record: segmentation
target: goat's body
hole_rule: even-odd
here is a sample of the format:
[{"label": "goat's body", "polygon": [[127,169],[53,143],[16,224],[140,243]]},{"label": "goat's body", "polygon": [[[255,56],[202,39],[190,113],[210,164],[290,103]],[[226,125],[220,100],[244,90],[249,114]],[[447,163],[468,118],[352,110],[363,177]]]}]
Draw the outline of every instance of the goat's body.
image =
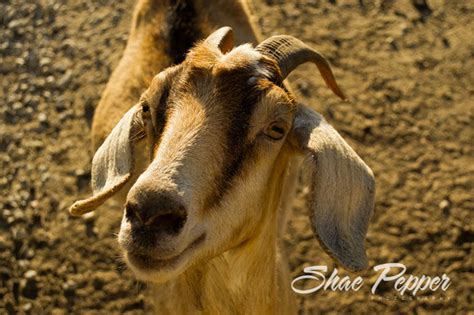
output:
[{"label": "goat's body", "polygon": [[[214,1],[212,6],[204,0],[193,1],[167,0],[140,0],[136,6],[132,23],[132,27],[125,51],[118,65],[112,74],[96,109],[92,129],[93,150],[98,148],[120,119],[139,99],[141,94],[149,85],[153,77],[162,70],[181,61],[186,53],[193,45],[195,41],[203,38],[216,29],[224,25],[228,25],[234,29],[237,43],[257,43],[260,36],[249,19],[248,8],[234,0],[222,0]],[[186,17],[179,17],[182,13]]]},{"label": "goat's body", "polygon": [[[375,182],[372,171],[336,131],[322,116],[303,104],[296,103],[288,89],[281,86],[283,81],[297,66],[310,61],[316,65],[328,86],[335,94],[344,99],[327,60],[318,52],[295,37],[285,35],[273,36],[253,47],[247,44],[234,47],[232,28],[239,44],[259,42],[247,8],[236,0],[216,0],[211,7],[205,0],[140,0],[137,6],[130,35],[124,55],[109,81],[95,114],[92,133],[95,152],[91,172],[93,196],[76,202],[70,208],[71,214],[80,215],[92,211],[114,195],[125,206],[118,239],[126,262],[138,278],[156,284],[154,302],[159,313],[178,314],[290,314],[296,311],[295,298],[291,291],[288,269],[279,241],[283,232],[302,158],[310,180],[310,218],[314,234],[328,254],[348,269],[356,271],[367,268],[368,262],[365,252],[365,238],[374,203]],[[197,40],[205,37],[204,41],[194,45]]]},{"label": "goat's body", "polygon": [[[197,313],[224,314],[244,313],[249,314],[291,314],[296,312],[296,306],[290,290],[289,275],[287,263],[280,251],[278,242],[285,223],[285,210],[275,211],[276,207],[289,205],[287,201],[280,202],[281,196],[291,197],[297,165],[290,166],[291,175],[287,176],[287,168],[284,164],[280,169],[283,173],[272,175],[280,178],[271,181],[277,183],[286,180],[283,188],[275,188],[271,196],[266,196],[265,201],[257,211],[266,208],[269,215],[277,215],[278,226],[268,224],[255,233],[251,240],[245,240],[226,252],[205,263],[195,265],[177,278],[154,288],[154,303],[158,312],[165,314],[193,314]],[[163,69],[178,62],[198,37],[202,38],[223,25],[230,25],[234,30],[237,43],[257,43],[259,37],[249,18],[247,8],[235,0],[221,0],[214,2],[212,7],[204,1],[151,1],[143,0],[138,3],[134,16],[132,29],[124,55],[111,77],[95,113],[92,133],[94,149],[97,149],[126,111],[135,104],[154,76]],[[187,24],[188,30],[176,14],[181,13],[172,10],[181,10],[194,24]],[[146,153],[135,158],[138,168],[144,169],[147,162]],[[172,38],[177,33],[181,33],[181,38]],[[125,200],[123,193],[117,198]],[[186,43],[175,43],[176,39]]]}]

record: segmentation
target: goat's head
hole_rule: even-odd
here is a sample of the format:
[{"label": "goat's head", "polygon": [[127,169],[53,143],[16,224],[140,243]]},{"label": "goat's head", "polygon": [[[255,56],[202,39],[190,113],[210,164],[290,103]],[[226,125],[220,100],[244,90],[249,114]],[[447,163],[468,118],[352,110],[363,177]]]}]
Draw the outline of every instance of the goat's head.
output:
[{"label": "goat's head", "polygon": [[93,197],[73,204],[71,212],[77,215],[93,210],[114,194],[132,177],[135,142],[148,140],[150,163],[128,192],[119,238],[129,264],[139,277],[157,282],[164,281],[184,271],[195,262],[210,258],[235,247],[258,234],[262,226],[276,223],[279,196],[288,161],[295,155],[306,156],[306,168],[311,174],[311,219],[315,234],[325,249],[345,267],[356,270],[367,266],[364,245],[368,222],[372,212],[374,195],[374,182],[372,172],[330,125],[317,113],[295,101],[281,83],[297,65],[310,61],[316,64],[329,87],[340,97],[344,98],[325,59],[318,53],[294,37],[286,36],[271,37],[255,48],[245,45],[233,48],[231,28],[222,28],[194,47],[188,54],[184,62],[165,70],[156,76],[138,103],[127,112],[95,154],[92,169]]}]

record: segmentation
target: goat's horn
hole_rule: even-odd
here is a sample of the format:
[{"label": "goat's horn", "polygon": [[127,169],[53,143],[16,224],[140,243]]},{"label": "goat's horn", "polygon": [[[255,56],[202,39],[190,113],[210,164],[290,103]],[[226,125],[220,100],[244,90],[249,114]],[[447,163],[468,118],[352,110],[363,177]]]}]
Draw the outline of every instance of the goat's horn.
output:
[{"label": "goat's horn", "polygon": [[277,35],[269,38],[260,43],[255,49],[264,55],[274,59],[277,63],[280,69],[283,79],[285,79],[295,68],[304,63],[309,62],[313,62],[318,68],[328,87],[338,96],[345,101],[346,98],[337,83],[332,72],[329,64],[322,54],[313,49],[295,37],[286,35]]},{"label": "goat's horn", "polygon": [[212,33],[206,38],[205,42],[219,48],[223,54],[227,53],[229,51],[233,48],[234,42],[234,40],[233,31],[231,27],[226,26],[220,28]]}]

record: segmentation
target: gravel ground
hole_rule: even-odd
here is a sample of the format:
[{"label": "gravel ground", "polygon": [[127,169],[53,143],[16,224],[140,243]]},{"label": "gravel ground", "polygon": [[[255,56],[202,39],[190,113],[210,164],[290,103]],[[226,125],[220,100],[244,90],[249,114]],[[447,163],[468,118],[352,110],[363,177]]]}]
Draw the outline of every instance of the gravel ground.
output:
[{"label": "gravel ground", "polygon": [[[353,313],[426,313],[434,311],[449,314],[473,313],[473,182],[474,162],[473,156],[474,32],[474,5],[468,1],[429,0],[426,7],[422,1],[348,1],[288,1],[268,0],[255,3],[264,35],[285,33],[297,36],[320,50],[330,59],[340,83],[350,98],[350,103],[339,102],[325,87],[313,66],[303,66],[290,77],[299,99],[321,112],[341,133],[375,172],[377,180],[377,201],[367,243],[371,266],[389,262],[405,263],[408,273],[431,275],[448,274],[452,282],[448,291],[402,300],[390,286],[381,287],[376,296],[369,293],[377,274],[372,270],[361,273],[367,284],[358,292],[322,292],[298,298],[302,315],[324,312]],[[94,108],[111,72],[118,62],[126,42],[134,2],[121,0],[81,1],[4,1],[0,2],[0,73],[1,77],[0,130],[0,313],[104,313],[141,314],[150,310],[144,284],[136,282],[121,261],[114,234],[118,231],[120,211],[104,212],[87,220],[70,217],[66,211],[72,201],[88,193],[90,177],[90,126]],[[330,271],[335,266],[312,237],[305,209],[306,189],[301,184],[285,238],[293,276],[301,275],[304,266],[327,263]]]}]

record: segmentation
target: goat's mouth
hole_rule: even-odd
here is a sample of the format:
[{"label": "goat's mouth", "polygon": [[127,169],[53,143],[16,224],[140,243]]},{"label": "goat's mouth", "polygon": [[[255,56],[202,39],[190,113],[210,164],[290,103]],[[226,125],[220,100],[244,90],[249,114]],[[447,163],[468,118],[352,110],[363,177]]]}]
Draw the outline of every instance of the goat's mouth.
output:
[{"label": "goat's mouth", "polygon": [[171,269],[178,265],[182,259],[204,242],[206,236],[204,232],[197,238],[187,247],[179,253],[170,257],[162,259],[154,257],[153,253],[147,254],[142,252],[126,251],[126,258],[131,266],[136,268],[139,270],[150,271],[163,269],[167,268]]}]

